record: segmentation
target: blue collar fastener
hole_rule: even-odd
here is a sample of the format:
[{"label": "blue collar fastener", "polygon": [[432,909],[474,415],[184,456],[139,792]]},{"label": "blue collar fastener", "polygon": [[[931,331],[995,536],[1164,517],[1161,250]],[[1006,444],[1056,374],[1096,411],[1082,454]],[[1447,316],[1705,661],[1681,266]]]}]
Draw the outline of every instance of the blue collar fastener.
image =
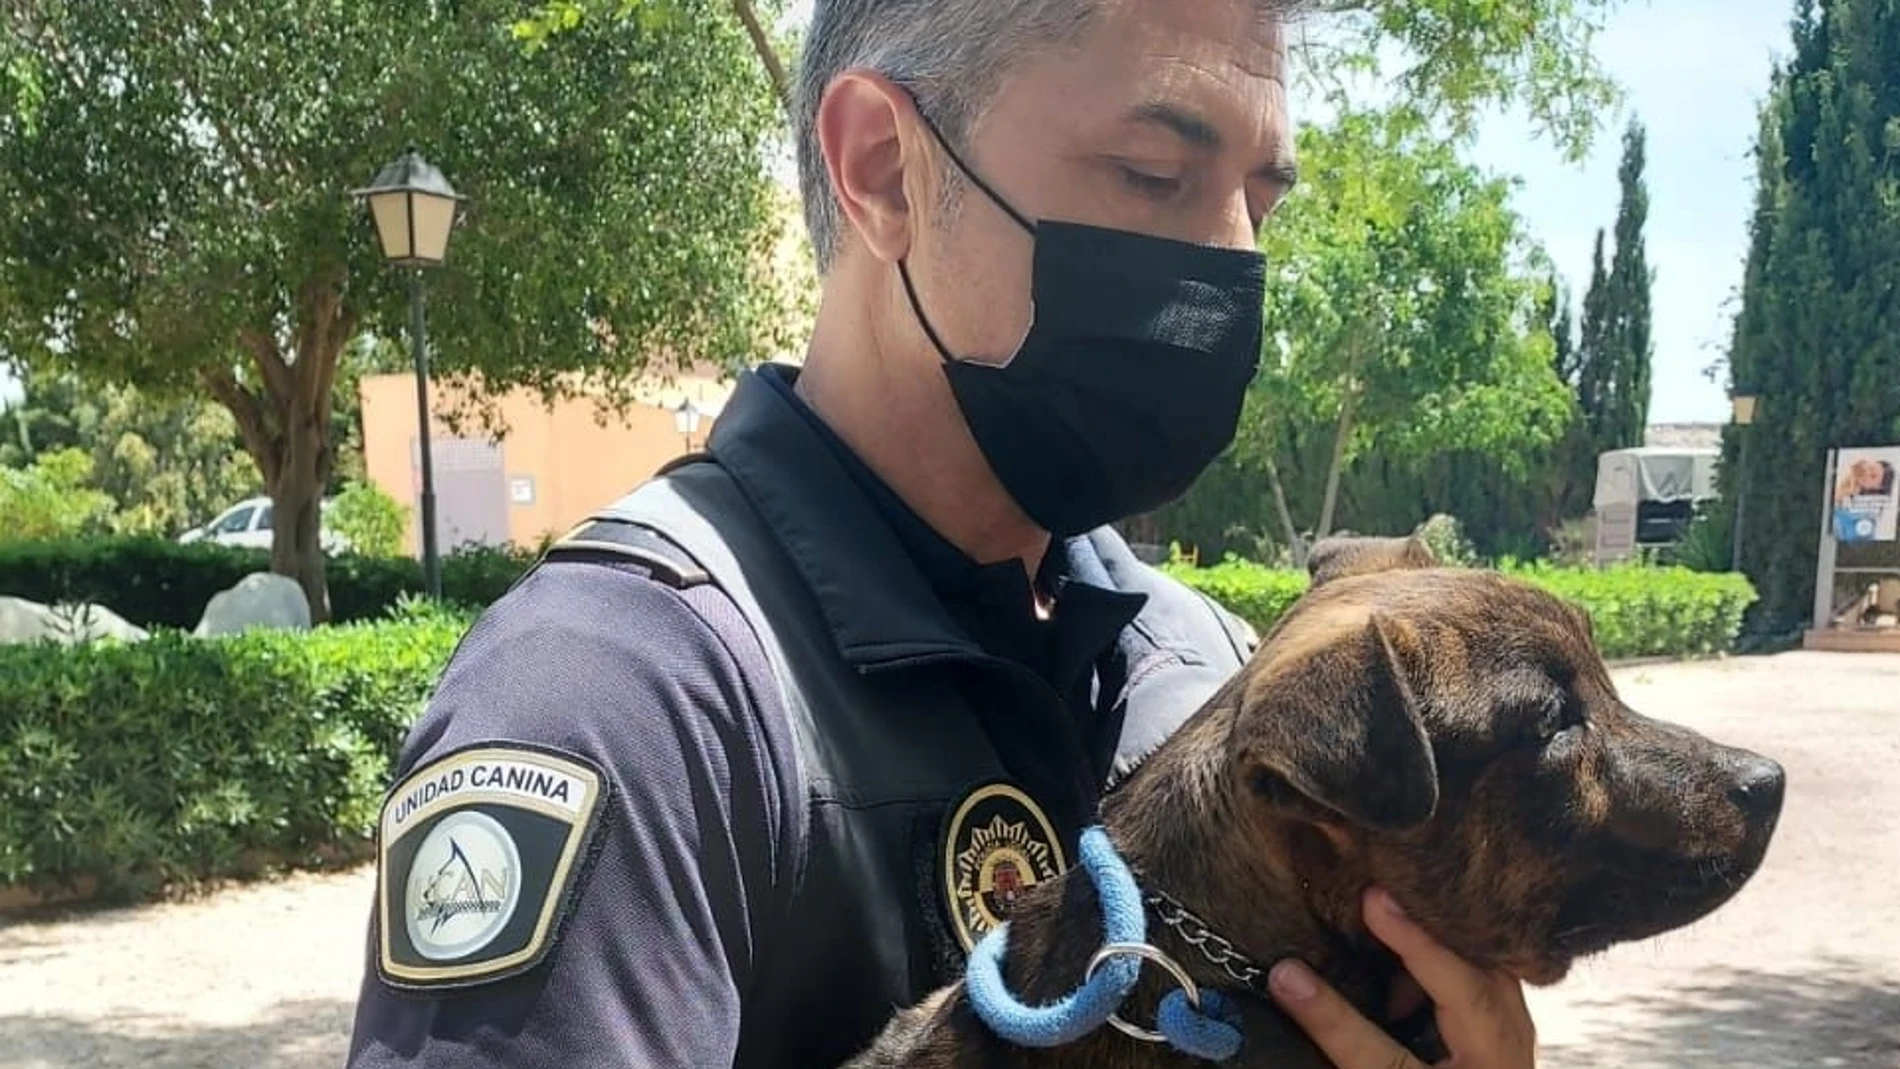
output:
[{"label": "blue collar fastener", "polygon": [[[1096,824],[1081,831],[1078,861],[1095,886],[1104,924],[1104,945],[1091,960],[1080,986],[1054,1002],[1032,1006],[1017,999],[1008,989],[1001,972],[1008,941],[1008,921],[997,926],[974,947],[966,964],[965,993],[974,1012],[1001,1039],[1022,1046],[1046,1048],[1073,1043],[1107,1023],[1138,1039],[1167,1044],[1187,1055],[1213,1061],[1227,1061],[1239,1051],[1242,1039],[1238,1014],[1218,990],[1199,991],[1181,967],[1146,941],[1146,911],[1142,895],[1130,869],[1114,847],[1104,828]],[[1157,1032],[1123,1022],[1116,1012],[1135,986],[1144,957],[1166,969],[1180,985],[1163,998],[1156,1013]]]}]

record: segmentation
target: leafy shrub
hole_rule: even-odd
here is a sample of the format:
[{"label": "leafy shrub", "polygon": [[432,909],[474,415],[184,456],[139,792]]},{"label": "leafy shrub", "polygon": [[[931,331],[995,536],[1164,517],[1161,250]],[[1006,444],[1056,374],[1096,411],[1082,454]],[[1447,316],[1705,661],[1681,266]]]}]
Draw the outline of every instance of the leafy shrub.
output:
[{"label": "leafy shrub", "polygon": [[161,886],[256,872],[278,863],[311,864],[366,855],[388,766],[468,621],[457,613],[402,605],[392,619],[306,632],[263,630],[205,640],[168,629],[143,642],[0,647],[0,885],[25,884],[45,892],[91,878],[106,900],[130,900]]},{"label": "leafy shrub", "polygon": [[59,449],[42,454],[32,465],[24,468],[0,467],[0,543],[22,540],[70,536],[103,526],[115,506],[110,496],[88,486],[94,464],[89,455],[78,449]]},{"label": "leafy shrub", "polygon": [[[1757,596],[1743,575],[1696,572],[1684,567],[1660,567],[1626,564],[1599,570],[1505,563],[1500,570],[1577,604],[1590,614],[1598,645],[1605,658],[1620,659],[1654,656],[1693,656],[1733,651],[1745,612]],[[1230,608],[1264,635],[1306,588],[1306,575],[1231,558],[1218,565],[1198,569],[1177,563],[1166,570]]]},{"label": "leafy shrub", "polygon": [[1666,548],[1661,555],[1663,560],[1699,572],[1726,572],[1731,565],[1734,533],[1732,504],[1718,500],[1699,504],[1694,517],[1675,545]]},{"label": "leafy shrub", "polygon": [[354,552],[370,556],[394,556],[401,553],[408,509],[373,483],[354,480],[335,495],[325,517],[326,524],[346,541]]},{"label": "leafy shrub", "polygon": [[1517,566],[1510,572],[1584,608],[1590,614],[1598,646],[1608,658],[1705,655],[1733,651],[1745,612],[1758,596],[1748,579],[1740,574],[1700,572],[1683,567],[1622,564],[1601,569],[1567,569],[1541,564]]},{"label": "leafy shrub", "polygon": [[194,628],[212,594],[230,587],[251,572],[269,569],[269,554],[263,550],[206,543],[183,544],[153,536],[126,536],[103,538],[73,538],[0,544],[0,593],[47,604],[83,601],[101,604],[140,627]]},{"label": "leafy shrub", "polygon": [[[149,535],[10,543],[0,542],[0,593],[44,603],[88,601],[103,605],[140,627],[194,628],[210,598],[252,572],[269,569],[267,551],[204,542],[183,544]],[[326,568],[333,621],[341,623],[380,619],[406,594],[420,594],[425,587],[421,565],[415,559],[343,553],[330,558]],[[481,608],[493,602],[534,561],[534,554],[511,549],[472,548],[442,558],[443,599],[464,608]]]},{"label": "leafy shrub", "polygon": [[1263,636],[1306,590],[1309,577],[1302,571],[1268,567],[1230,555],[1216,565],[1196,568],[1178,561],[1166,565],[1163,570],[1207,595],[1248,622]]},{"label": "leafy shrub", "polygon": [[1472,566],[1478,562],[1478,556],[1471,542],[1465,535],[1461,523],[1451,515],[1440,513],[1430,517],[1416,528],[1416,534],[1433,553],[1437,560],[1447,565]]}]

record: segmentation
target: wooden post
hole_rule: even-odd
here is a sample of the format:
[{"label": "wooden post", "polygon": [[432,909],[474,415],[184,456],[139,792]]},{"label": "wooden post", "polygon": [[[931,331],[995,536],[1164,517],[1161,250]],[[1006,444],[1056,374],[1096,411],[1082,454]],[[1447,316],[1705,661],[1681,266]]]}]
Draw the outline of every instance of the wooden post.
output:
[{"label": "wooden post", "polygon": [[1827,456],[1826,477],[1822,499],[1820,542],[1817,555],[1816,586],[1813,607],[1813,630],[1822,631],[1831,628],[1837,545],[1833,536],[1833,489],[1837,472],[1838,450],[1830,449]]}]

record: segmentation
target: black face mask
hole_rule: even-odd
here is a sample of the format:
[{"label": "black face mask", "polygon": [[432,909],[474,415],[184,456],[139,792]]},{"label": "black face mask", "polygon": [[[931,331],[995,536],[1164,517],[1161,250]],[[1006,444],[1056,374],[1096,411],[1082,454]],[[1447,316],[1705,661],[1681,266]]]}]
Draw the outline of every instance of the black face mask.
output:
[{"label": "black face mask", "polygon": [[1264,259],[1257,251],[1196,245],[1136,233],[1054,221],[1031,223],[996,194],[938,137],[939,143],[976,186],[1034,238],[1030,329],[1015,354],[1002,364],[958,357],[948,351],[923,312],[904,260],[898,264],[913,311],[943,358],[945,373],[974,440],[1004,487],[1028,516],[1052,535],[1066,538],[1158,507],[1180,496],[1233,439],[1246,391],[1258,367],[1262,330]]}]

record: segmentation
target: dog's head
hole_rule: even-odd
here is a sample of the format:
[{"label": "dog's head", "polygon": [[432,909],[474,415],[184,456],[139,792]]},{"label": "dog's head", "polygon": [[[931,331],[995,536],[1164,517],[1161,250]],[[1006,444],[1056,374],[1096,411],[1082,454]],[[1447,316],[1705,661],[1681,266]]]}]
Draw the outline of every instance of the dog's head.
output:
[{"label": "dog's head", "polygon": [[1438,568],[1386,547],[1331,557],[1359,560],[1358,567],[1331,567],[1276,626],[1237,683],[1227,759],[1250,806],[1286,844],[1319,896],[1331,895],[1335,923],[1356,927],[1358,889],[1375,882],[1391,890],[1412,916],[1461,955],[1539,984],[1560,980],[1576,957],[1690,924],[1731,898],[1759,867],[1781,810],[1785,775],[1774,761],[1639,714],[1623,703],[1596,649],[1586,614],[1540,589],[1489,571]]}]

